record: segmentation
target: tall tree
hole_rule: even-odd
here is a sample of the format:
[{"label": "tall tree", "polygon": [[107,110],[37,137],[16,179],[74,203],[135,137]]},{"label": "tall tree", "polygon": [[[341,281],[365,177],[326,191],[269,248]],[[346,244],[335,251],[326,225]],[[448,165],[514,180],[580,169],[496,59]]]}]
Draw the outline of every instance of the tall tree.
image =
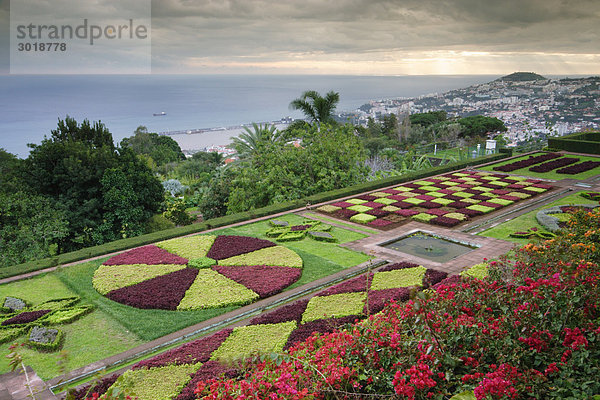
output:
[{"label": "tall tree", "polygon": [[[73,250],[87,245],[98,244],[112,239],[121,232],[121,226],[113,229],[100,228],[108,213],[115,211],[115,202],[106,197],[107,185],[101,184],[106,171],[112,169],[121,170],[126,177],[127,185],[131,185],[132,190],[122,189],[127,193],[136,195],[135,200],[146,210],[138,216],[137,223],[144,223],[140,219],[147,218],[158,209],[163,197],[162,187],[145,164],[129,149],[119,149],[114,146],[112,136],[106,127],[98,121],[92,125],[86,120],[79,125],[74,119],[68,117],[63,121],[59,121],[57,129],[52,131],[50,137],[44,139],[40,145],[30,145],[31,149],[30,155],[24,162],[24,179],[35,194],[52,197],[65,210],[69,224],[69,235],[61,243],[61,250]],[[125,182],[115,178],[113,182]]]},{"label": "tall tree", "polygon": [[133,137],[125,138],[121,141],[121,147],[126,147],[131,149],[136,154],[148,157],[159,167],[167,163],[185,160],[186,158],[177,142],[170,137],[148,132],[146,126],[139,126],[135,131]]},{"label": "tall tree", "polygon": [[301,96],[290,103],[290,109],[299,110],[308,118],[310,122],[316,124],[319,131],[321,123],[331,123],[333,120],[333,115],[339,101],[339,93],[332,91],[328,92],[323,98],[317,91],[306,91]]}]

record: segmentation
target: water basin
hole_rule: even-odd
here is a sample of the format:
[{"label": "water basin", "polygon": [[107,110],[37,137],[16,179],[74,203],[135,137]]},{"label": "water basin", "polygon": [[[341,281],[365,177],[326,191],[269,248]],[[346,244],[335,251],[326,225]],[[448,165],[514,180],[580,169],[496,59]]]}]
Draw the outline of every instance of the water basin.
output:
[{"label": "water basin", "polygon": [[436,236],[429,233],[419,231],[397,239],[380,244],[382,247],[437,262],[444,263],[463,255],[479,247],[475,245],[467,244]]}]

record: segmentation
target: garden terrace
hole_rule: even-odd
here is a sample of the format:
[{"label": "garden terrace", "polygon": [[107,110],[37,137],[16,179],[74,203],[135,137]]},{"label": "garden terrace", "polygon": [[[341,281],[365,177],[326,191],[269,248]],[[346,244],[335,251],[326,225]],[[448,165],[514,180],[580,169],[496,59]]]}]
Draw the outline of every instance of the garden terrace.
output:
[{"label": "garden terrace", "polygon": [[513,158],[489,165],[483,166],[477,169],[484,171],[497,172],[505,172],[516,175],[549,180],[575,179],[580,180],[591,178],[600,174],[600,158],[586,155],[565,153],[543,153],[539,152]]},{"label": "garden terrace", "polygon": [[382,230],[394,229],[410,221],[415,221],[450,228],[483,215],[494,212],[505,207],[551,190],[554,187],[540,180],[475,171],[462,171],[429,178],[374,192],[368,193],[334,202],[318,207],[317,211],[330,216]]}]

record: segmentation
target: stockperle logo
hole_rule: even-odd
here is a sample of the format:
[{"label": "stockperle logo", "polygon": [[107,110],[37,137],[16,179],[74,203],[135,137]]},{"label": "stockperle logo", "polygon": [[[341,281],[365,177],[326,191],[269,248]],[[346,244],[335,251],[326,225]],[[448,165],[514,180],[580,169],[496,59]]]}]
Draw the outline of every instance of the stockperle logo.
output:
[{"label": "stockperle logo", "polygon": [[100,0],[93,2],[82,2],[78,0],[54,0],[50,2],[40,2],[36,0],[12,0],[10,6],[10,57],[10,73],[15,74],[126,74],[151,72],[151,0]]}]

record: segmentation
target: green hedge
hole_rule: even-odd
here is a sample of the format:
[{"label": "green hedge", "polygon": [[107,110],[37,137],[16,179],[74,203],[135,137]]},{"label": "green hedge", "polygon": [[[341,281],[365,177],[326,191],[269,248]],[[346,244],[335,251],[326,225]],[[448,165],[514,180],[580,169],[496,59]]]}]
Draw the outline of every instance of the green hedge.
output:
[{"label": "green hedge", "polygon": [[312,195],[305,198],[276,204],[248,211],[211,219],[201,223],[178,227],[120,240],[82,249],[52,257],[28,262],[0,269],[0,279],[19,275],[51,267],[70,263],[149,244],[177,237],[204,231],[208,229],[221,227],[282,212],[304,207],[308,204],[316,204],[377,189],[448,172],[468,167],[496,161],[508,157],[508,153],[499,153],[472,160],[454,162],[424,170],[365,183]]},{"label": "green hedge", "polygon": [[592,154],[600,154],[600,132],[581,132],[558,138],[548,138],[548,147],[555,149],[559,149],[572,152]]}]

